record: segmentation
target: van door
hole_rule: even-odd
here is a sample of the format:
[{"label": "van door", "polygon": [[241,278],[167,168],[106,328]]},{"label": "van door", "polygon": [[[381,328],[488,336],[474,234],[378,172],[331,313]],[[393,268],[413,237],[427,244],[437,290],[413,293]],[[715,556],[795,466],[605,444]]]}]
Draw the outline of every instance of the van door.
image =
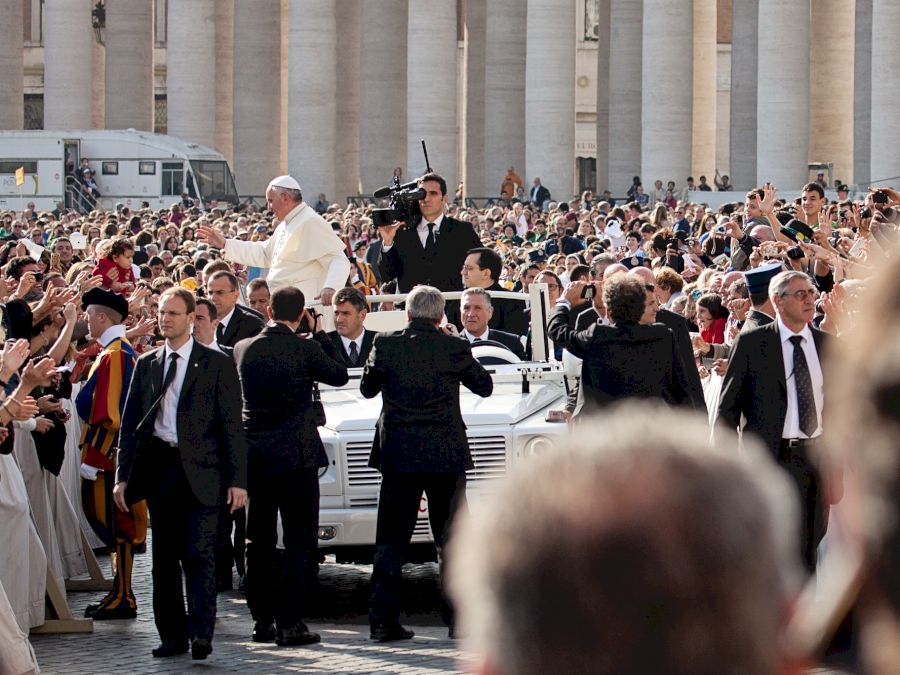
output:
[{"label": "van door", "polygon": [[80,151],[80,139],[63,139],[64,155],[63,179],[64,199],[66,208],[75,208],[82,213],[88,206],[81,197],[82,193],[79,182],[76,177],[81,158]]}]

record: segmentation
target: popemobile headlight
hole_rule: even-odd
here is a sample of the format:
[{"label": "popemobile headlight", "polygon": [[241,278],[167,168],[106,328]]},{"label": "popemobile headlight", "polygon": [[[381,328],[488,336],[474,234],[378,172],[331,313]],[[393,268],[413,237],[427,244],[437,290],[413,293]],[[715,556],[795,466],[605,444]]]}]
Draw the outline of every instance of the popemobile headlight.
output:
[{"label": "popemobile headlight", "polygon": [[525,456],[530,456],[542,454],[555,448],[555,443],[550,438],[543,436],[536,436],[525,443]]}]

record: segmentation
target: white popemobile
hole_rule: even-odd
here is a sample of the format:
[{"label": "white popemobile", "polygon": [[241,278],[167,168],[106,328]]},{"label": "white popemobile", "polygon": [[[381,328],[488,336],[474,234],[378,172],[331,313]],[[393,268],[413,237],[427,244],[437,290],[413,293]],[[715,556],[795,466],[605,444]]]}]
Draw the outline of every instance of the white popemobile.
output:
[{"label": "white popemobile", "polygon": [[[491,491],[515,464],[552,447],[554,438],[567,432],[567,425],[544,421],[549,410],[563,408],[566,398],[567,378],[561,363],[552,359],[553,348],[545,333],[549,309],[546,284],[532,284],[529,295],[518,293],[497,293],[492,295],[530,300],[532,308],[532,327],[533,361],[521,361],[511,352],[499,346],[477,346],[472,353],[492,374],[494,389],[491,396],[482,398],[461,387],[460,401],[474,467],[468,471],[467,496],[470,509],[477,511],[479,498]],[[377,509],[381,475],[367,465],[382,404],[380,396],[366,400],[358,390],[362,368],[350,369],[350,381],[342,387],[320,386],[328,424],[319,430],[330,463],[320,474],[320,499],[319,548],[322,554],[334,554],[338,562],[371,561],[374,549]],[[408,558],[417,561],[435,559],[427,516],[427,504],[424,495]],[[402,311],[368,313],[365,326],[372,330],[396,330],[406,326],[406,313]],[[373,301],[402,300],[404,296],[378,296]],[[447,299],[458,299],[461,293],[444,293]]]}]

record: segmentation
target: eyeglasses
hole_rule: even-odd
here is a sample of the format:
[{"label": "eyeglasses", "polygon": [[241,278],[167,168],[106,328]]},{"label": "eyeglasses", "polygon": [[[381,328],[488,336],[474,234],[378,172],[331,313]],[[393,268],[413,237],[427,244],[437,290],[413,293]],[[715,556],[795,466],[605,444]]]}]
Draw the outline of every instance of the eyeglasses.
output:
[{"label": "eyeglasses", "polygon": [[651,292],[655,291],[655,286],[652,284],[645,284],[644,287],[646,291],[651,291]]},{"label": "eyeglasses", "polygon": [[807,298],[813,299],[813,300],[817,299],[819,295],[819,291],[814,288],[810,288],[788,293],[782,293],[782,297],[787,296],[792,296],[797,300],[802,302]]}]

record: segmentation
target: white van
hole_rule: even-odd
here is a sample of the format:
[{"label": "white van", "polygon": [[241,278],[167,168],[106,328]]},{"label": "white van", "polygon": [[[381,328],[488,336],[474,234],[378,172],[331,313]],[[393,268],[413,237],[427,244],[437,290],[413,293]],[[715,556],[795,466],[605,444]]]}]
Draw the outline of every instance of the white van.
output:
[{"label": "white van", "polygon": [[[0,131],[0,209],[19,210],[32,201],[38,211],[51,211],[62,201],[68,207],[84,212],[93,208],[113,209],[118,202],[137,209],[144,200],[154,209],[165,208],[180,200],[184,191],[199,205],[215,201],[237,202],[238,197],[231,171],[224,157],[213,149],[170,136],[128,129],[124,130],[46,131]],[[94,173],[98,197],[88,196],[80,169],[85,160]],[[25,184],[17,187],[15,173],[18,168],[24,168]]]}]

